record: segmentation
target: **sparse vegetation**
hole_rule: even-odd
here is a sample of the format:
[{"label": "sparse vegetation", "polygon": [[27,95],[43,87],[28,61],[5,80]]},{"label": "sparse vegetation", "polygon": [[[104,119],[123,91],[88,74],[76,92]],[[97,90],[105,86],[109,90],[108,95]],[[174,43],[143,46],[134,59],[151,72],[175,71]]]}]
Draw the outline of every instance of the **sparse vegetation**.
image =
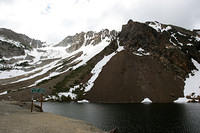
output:
[{"label": "sparse vegetation", "polygon": [[24,67],[29,66],[29,63],[26,61],[21,63],[16,64],[16,66],[20,66]]},{"label": "sparse vegetation", "polygon": [[70,102],[72,100],[69,96],[67,97],[63,95],[62,94],[60,101],[63,102]]},{"label": "sparse vegetation", "polygon": [[69,91],[69,87],[70,88],[81,83],[81,81],[84,77],[85,76],[90,73],[94,66],[94,64],[90,63],[91,64],[84,65],[72,71],[70,71],[70,73],[66,76],[65,77],[62,81],[59,82],[54,86],[55,90],[53,90],[53,94],[60,92],[65,92]]}]

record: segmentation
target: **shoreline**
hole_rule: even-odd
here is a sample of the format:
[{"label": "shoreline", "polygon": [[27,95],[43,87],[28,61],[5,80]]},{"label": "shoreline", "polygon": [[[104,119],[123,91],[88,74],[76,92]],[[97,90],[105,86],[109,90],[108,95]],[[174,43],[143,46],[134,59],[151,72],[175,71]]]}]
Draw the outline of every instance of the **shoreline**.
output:
[{"label": "shoreline", "polygon": [[53,133],[107,133],[105,132],[100,130],[92,125],[80,120],[77,120],[58,115],[52,113],[42,112],[37,112],[37,110],[34,110],[34,112],[30,112],[30,110],[28,110],[29,104],[15,101],[9,102],[11,101],[0,101],[0,118],[1,116],[0,123],[0,132],[5,133],[34,133],[46,133],[44,132]]}]

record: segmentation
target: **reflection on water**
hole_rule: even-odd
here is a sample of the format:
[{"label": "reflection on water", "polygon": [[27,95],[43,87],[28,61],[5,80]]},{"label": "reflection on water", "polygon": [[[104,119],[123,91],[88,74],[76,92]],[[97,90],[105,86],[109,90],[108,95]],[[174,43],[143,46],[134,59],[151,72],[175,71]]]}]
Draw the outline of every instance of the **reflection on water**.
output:
[{"label": "reflection on water", "polygon": [[139,133],[143,132],[152,133],[156,132],[157,133],[161,132],[166,133],[164,132],[171,133],[200,133],[200,104],[90,104],[61,103],[52,103],[48,102],[44,104],[44,112],[50,112],[61,115],[77,119],[86,121],[96,126],[97,127],[107,131],[116,127],[120,130],[120,133]]}]

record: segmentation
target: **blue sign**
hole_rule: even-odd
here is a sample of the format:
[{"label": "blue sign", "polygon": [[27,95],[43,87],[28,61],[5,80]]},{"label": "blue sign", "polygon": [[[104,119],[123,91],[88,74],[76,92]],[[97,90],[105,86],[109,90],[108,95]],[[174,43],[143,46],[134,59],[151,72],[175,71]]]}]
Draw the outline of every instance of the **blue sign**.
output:
[{"label": "blue sign", "polygon": [[31,88],[31,92],[33,93],[37,93],[44,94],[45,93],[45,89],[43,88]]}]

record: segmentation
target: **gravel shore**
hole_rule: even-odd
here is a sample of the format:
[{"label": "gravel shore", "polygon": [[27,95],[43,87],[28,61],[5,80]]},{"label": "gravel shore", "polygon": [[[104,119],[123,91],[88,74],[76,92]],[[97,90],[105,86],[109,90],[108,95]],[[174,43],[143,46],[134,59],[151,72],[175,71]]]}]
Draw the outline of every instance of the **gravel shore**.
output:
[{"label": "gravel shore", "polygon": [[32,112],[32,113],[26,108],[28,107],[23,105],[24,105],[18,102],[11,102],[1,101],[0,104],[0,133],[106,133],[91,125],[79,120],[76,120],[61,116],[50,113]]}]

